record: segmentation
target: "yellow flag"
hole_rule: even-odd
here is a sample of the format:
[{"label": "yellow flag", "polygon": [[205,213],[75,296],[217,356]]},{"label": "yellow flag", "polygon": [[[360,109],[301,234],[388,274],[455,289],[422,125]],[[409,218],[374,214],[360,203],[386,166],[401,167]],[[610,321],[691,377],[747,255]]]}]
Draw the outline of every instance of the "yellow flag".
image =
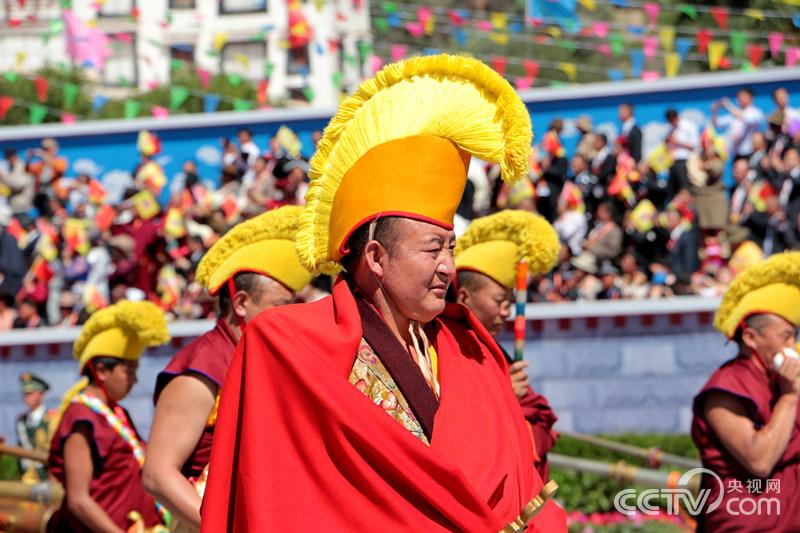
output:
[{"label": "yellow flag", "polygon": [[242,65],[245,70],[249,70],[250,62],[249,58],[244,54],[239,53],[235,55],[235,60]]},{"label": "yellow flag", "polygon": [[436,19],[435,15],[430,15],[425,22],[424,33],[429,36],[433,34],[435,29]]},{"label": "yellow flag", "polygon": [[579,0],[579,3],[586,9],[590,11],[595,11],[596,9],[596,5],[595,0]]},{"label": "yellow flag", "polygon": [[27,58],[27,56],[26,52],[22,51],[16,53],[16,68],[17,70],[21,69]]},{"label": "yellow flag", "polygon": [[651,168],[657,175],[667,171],[673,164],[673,161],[666,144],[662,143],[650,152],[648,156],[647,161]]},{"label": "yellow flag", "polygon": [[508,34],[504,33],[492,32],[489,37],[491,41],[499,45],[506,45],[508,42]]},{"label": "yellow flag", "polygon": [[220,51],[228,41],[228,33],[223,31],[219,31],[214,34],[213,46],[215,51]]},{"label": "yellow flag", "polygon": [[674,27],[667,26],[659,28],[659,36],[662,48],[665,50],[672,50],[673,48],[675,36],[676,31]]},{"label": "yellow flag", "polygon": [[680,69],[681,61],[680,55],[675,52],[667,52],[664,58],[665,72],[666,76],[670,78],[676,76]]},{"label": "yellow flag", "polygon": [[[749,8],[744,11],[744,15],[751,18],[761,21],[763,21],[765,18],[764,12],[762,10],[753,8]],[[800,5],[800,3],[797,4]]]},{"label": "yellow flag", "polygon": [[576,79],[576,68],[575,64],[571,63],[563,62],[559,62],[558,65],[560,70],[564,72],[567,76],[569,80],[574,82]]},{"label": "yellow flag", "polygon": [[141,219],[148,220],[157,215],[160,211],[160,206],[150,190],[146,189],[136,194],[131,198],[134,208]]},{"label": "yellow flag", "polygon": [[547,33],[553,38],[556,39],[560,38],[562,34],[561,28],[557,26],[552,26],[547,29]]},{"label": "yellow flag", "polygon": [[492,26],[496,30],[502,30],[506,29],[507,25],[507,14],[500,12],[492,12],[490,17]]},{"label": "yellow flag", "polygon": [[187,232],[184,222],[184,215],[182,209],[174,207],[171,207],[167,212],[164,223],[164,228],[167,233],[174,238],[179,239],[185,236]]},{"label": "yellow flag", "polygon": [[708,45],[708,54],[709,66],[712,71],[714,71],[718,69],[720,62],[726,52],[727,46],[726,41],[711,41]]}]

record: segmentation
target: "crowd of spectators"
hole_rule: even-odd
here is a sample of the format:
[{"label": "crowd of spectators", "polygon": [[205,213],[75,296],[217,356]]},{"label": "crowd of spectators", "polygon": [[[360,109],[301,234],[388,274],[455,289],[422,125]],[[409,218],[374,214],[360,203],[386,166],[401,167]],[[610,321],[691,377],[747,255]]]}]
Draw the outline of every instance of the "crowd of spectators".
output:
[{"label": "crowd of spectators", "polygon": [[[800,114],[789,106],[787,91],[778,88],[773,95],[775,107],[768,115],[753,105],[752,91],[741,87],[734,103],[725,98],[711,104],[711,122],[700,127],[670,108],[664,115],[668,133],[655,149],[643,154],[643,135],[631,104],[619,104],[619,137],[613,138],[593,129],[591,117],[581,116],[574,122],[580,136],[573,154],[560,141],[565,122],[555,119],[532,151],[529,179],[508,187],[501,181],[499,168],[473,159],[465,192],[457,214],[456,231],[463,230],[472,218],[507,208],[535,210],[552,222],[563,244],[556,271],[533,280],[528,295],[532,301],[655,298],[686,294],[718,296],[742,268],[769,255],[798,247],[800,220]],[[137,146],[141,158],[121,202],[111,206],[96,175],[72,175],[55,139],[43,139],[40,148],[22,153],[6,148],[0,167],[0,329],[79,325],[93,310],[122,298],[146,298],[159,303],[175,318],[212,317],[215,305],[194,281],[195,268],[206,250],[233,225],[264,210],[288,204],[302,204],[307,186],[308,162],[300,156],[297,136],[283,127],[264,147],[257,146],[247,128],[222,143],[222,163],[218,176],[200,176],[195,161],[185,161],[181,173],[168,181],[155,156],[160,149],[157,137],[142,131]],[[313,299],[330,280],[317,279],[299,299]],[[729,187],[723,178],[727,167],[732,176]],[[158,204],[166,187],[169,201]]]}]

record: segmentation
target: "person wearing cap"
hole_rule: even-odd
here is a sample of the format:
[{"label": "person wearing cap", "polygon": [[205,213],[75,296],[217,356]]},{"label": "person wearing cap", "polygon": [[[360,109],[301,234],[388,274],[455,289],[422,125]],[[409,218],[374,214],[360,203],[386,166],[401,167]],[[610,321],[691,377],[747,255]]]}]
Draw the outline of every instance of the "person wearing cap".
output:
[{"label": "person wearing cap", "polygon": [[264,309],[290,303],[311,279],[311,275],[300,263],[294,244],[301,208],[289,206],[263,213],[236,226],[226,234],[205,254],[197,268],[197,281],[209,290],[210,294],[219,296],[220,312],[215,328],[201,336],[177,353],[157,378],[154,391],[155,416],[150,436],[144,471],[144,483],[147,490],[166,506],[181,523],[196,530],[200,523],[200,507],[215,428],[217,402],[229,363],[246,324]]},{"label": "person wearing cap", "polygon": [[[296,241],[301,260],[311,271],[341,265],[346,271],[336,279],[331,296],[315,302],[266,310],[249,323],[230,366],[222,392],[208,484],[203,503],[201,532],[317,531],[497,531],[529,522],[534,506],[540,511],[530,523],[528,531],[566,531],[565,514],[548,496],[534,467],[530,434],[510,385],[507,361],[489,334],[463,305],[446,305],[445,295],[455,273],[453,219],[467,179],[470,156],[501,165],[503,178],[513,180],[526,176],[532,134],[529,114],[511,86],[496,73],[475,59],[438,54],[388,65],[345,100],[328,126],[311,163],[309,190]],[[529,502],[541,493],[546,503]]]},{"label": "person wearing cap", "polygon": [[[710,490],[707,502],[720,502],[714,511],[698,514],[698,531],[797,531],[800,526],[800,504],[796,497],[800,482],[800,431],[798,427],[798,398],[800,394],[800,363],[794,351],[797,327],[800,323],[800,251],[776,255],[752,266],[737,276],[726,292],[715,317],[714,326],[738,346],[737,356],[717,369],[695,398],[693,405],[692,437],[699,451],[703,466],[717,474],[719,481],[709,476],[703,476],[702,488]],[[738,505],[747,498],[760,510],[776,498],[779,511],[754,513],[740,512],[750,508]],[[772,490],[766,487],[766,479],[773,480]]]},{"label": "person wearing cap", "polygon": [[[517,266],[520,260],[526,260],[530,275],[549,273],[556,262],[560,247],[558,236],[548,222],[540,216],[528,212],[508,210],[476,219],[458,240],[455,259],[457,273],[455,294],[457,302],[466,306],[493,337],[499,336],[509,317],[517,275]],[[556,435],[551,429],[557,419],[545,397],[534,392],[528,381],[527,362],[516,360],[497,343],[509,363],[512,387],[531,429],[534,443],[536,469],[543,480],[547,480],[549,476],[546,454],[555,445]]]},{"label": "person wearing cap", "polygon": [[78,359],[81,378],[63,397],[50,447],[48,464],[51,474],[64,486],[65,494],[60,510],[51,522],[55,532],[124,532],[138,516],[143,526],[151,527],[163,522],[165,513],[145,491],[141,481],[141,470],[144,459],[144,442],[137,432],[127,411],[119,405],[137,382],[136,376],[140,357],[146,348],[162,345],[170,338],[163,312],[153,303],[122,301],[93,313],[85,324],[73,347],[74,357]]},{"label": "person wearing cap", "polygon": [[[33,450],[47,451],[49,447],[50,425],[56,414],[54,410],[47,408],[44,402],[44,397],[50,386],[45,380],[29,372],[24,372],[19,378],[23,394],[23,398],[28,410],[17,418],[16,427],[17,438],[20,447]],[[21,459],[20,463],[22,468],[24,480],[34,482],[47,480],[47,469],[40,463],[25,459]]]}]

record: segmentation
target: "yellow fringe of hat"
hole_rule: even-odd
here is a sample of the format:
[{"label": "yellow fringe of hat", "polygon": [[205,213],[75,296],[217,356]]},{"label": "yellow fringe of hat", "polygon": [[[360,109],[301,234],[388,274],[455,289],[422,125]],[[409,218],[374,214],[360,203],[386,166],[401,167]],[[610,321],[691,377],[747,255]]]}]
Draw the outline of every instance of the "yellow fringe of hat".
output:
[{"label": "yellow fringe of hat", "polygon": [[509,289],[514,289],[518,262],[524,259],[527,262],[530,274],[540,274],[548,272],[555,266],[560,248],[560,242],[554,229],[542,216],[525,211],[515,210],[505,210],[495,214],[475,219],[456,243],[455,258],[457,270],[472,270],[485,274]]},{"label": "yellow fringe of hat", "polygon": [[787,252],[775,255],[750,267],[736,277],[726,292],[715,317],[714,326],[729,338],[733,338],[742,322],[752,314],[769,313],[780,316],[796,326],[800,325],[800,252]]},{"label": "yellow fringe of hat", "polygon": [[470,156],[501,165],[503,179],[512,182],[527,174],[532,132],[529,113],[511,85],[492,69],[475,59],[450,55],[438,55],[413,58],[386,66],[371,79],[364,82],[353,96],[345,99],[328,125],[311,161],[310,184],[297,238],[300,260],[311,271],[319,271],[345,256],[347,239],[355,229],[379,216],[404,216],[450,227],[465,185]]},{"label": "yellow fringe of hat", "polygon": [[241,272],[253,272],[273,278],[294,292],[300,291],[308,284],[312,276],[300,263],[295,243],[302,207],[296,206],[285,206],[261,214],[235,226],[213,245],[204,256],[197,267],[196,280],[208,289],[211,294],[216,294],[229,278]]},{"label": "yellow fringe of hat", "polygon": [[[79,372],[82,372],[88,362],[97,357],[109,357],[127,360],[138,360],[146,348],[162,345],[171,340],[163,309],[148,301],[121,301],[93,313],[84,325],[78,338],[73,345],[73,357],[79,361]],[[55,430],[74,397],[89,385],[89,379],[84,376],[79,380],[64,394],[57,414],[50,427]]]}]

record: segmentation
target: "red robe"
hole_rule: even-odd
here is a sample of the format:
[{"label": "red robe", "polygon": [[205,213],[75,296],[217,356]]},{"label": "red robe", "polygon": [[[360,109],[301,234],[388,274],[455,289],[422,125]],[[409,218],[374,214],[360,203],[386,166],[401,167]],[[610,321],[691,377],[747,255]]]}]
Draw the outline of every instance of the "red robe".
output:
[{"label": "red robe", "polygon": [[[151,526],[161,523],[153,498],[145,492],[141,480],[141,469],[130,446],[106,421],[103,417],[84,405],[73,403],[66,410],[52,440],[48,463],[52,475],[63,484],[65,480],[63,445],[67,438],[76,431],[77,424],[87,424],[91,426],[93,438],[90,444],[92,451],[94,470],[89,491],[91,497],[109,516],[116,525],[126,531],[129,524],[127,516],[130,511],[138,511],[142,516],[146,525]],[[67,503],[69,496],[67,492],[55,521],[55,532],[87,533],[91,530],[86,527],[68,510]]]},{"label": "red robe", "polygon": [[[318,302],[268,309],[251,322],[239,344],[224,385],[203,508],[201,533],[285,531],[464,531],[497,532],[516,517],[527,502],[538,493],[543,484],[533,467],[533,452],[520,408],[510,386],[507,363],[483,328],[474,329],[475,319],[461,306],[448,307],[433,342],[438,354],[441,395],[429,448],[347,381],[362,334],[361,319],[347,283],[341,279],[334,287],[334,295]],[[565,512],[551,500],[536,518],[534,531],[566,532]]]},{"label": "red robe", "polygon": [[519,400],[525,417],[530,425],[533,435],[536,454],[535,467],[541,479],[545,481],[549,479],[549,466],[547,460],[547,454],[556,443],[557,435],[552,429],[557,418],[546,398],[529,387],[527,394]]},{"label": "red robe", "polygon": [[[770,419],[773,406],[778,398],[773,385],[751,358],[740,356],[723,364],[712,376],[694,400],[694,416],[692,424],[692,437],[699,450],[703,466],[715,472],[722,479],[722,487],[712,476],[704,475],[702,487],[711,491],[707,502],[713,502],[722,490],[723,498],[720,505],[712,512],[698,516],[698,531],[721,532],[777,532],[800,531],[800,499],[796,496],[800,486],[800,417],[795,423],[788,446],[768,478],[779,482],[779,490],[767,491],[767,480],[757,480],[761,485],[761,494],[754,494],[748,489],[754,486],[756,477],[745,469],[722,444],[703,415],[703,403],[708,391],[720,391],[733,395],[744,402],[755,428],[762,428]],[[780,500],[780,513],[767,511],[766,502],[762,503],[763,513],[746,514],[750,509],[750,502],[741,507],[746,512],[735,514],[728,513],[728,507],[738,513],[741,499],[753,498],[756,502],[764,498],[776,498]],[[741,484],[741,488],[737,491],[730,487]]]},{"label": "red robe", "polygon": [[[217,386],[221,387],[236,346],[236,340],[229,326],[224,320],[219,319],[212,330],[199,337],[186,346],[173,357],[165,368],[157,377],[153,400],[155,405],[162,391],[174,377],[184,374],[200,374],[213,381]],[[198,478],[209,461],[215,426],[207,424],[196,447],[183,466],[181,471],[186,478]]]}]

